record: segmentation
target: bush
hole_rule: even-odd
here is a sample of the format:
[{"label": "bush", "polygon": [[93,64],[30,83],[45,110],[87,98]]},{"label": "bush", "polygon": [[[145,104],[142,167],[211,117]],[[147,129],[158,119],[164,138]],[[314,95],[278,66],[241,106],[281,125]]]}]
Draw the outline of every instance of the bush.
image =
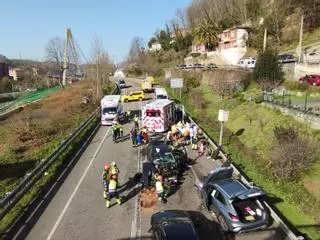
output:
[{"label": "bush", "polygon": [[184,80],[183,85],[184,83],[183,89],[183,93],[187,93],[186,94],[190,92],[190,90],[196,88],[200,86],[201,82],[200,77],[196,75],[194,75],[184,74],[183,78]]},{"label": "bush", "polygon": [[309,84],[304,82],[305,83],[301,83],[294,81],[286,81],[285,80],[284,85],[287,90],[294,91],[305,91],[309,88]]},{"label": "bush", "polygon": [[284,180],[296,180],[300,177],[302,173],[308,171],[310,167],[315,159],[316,155],[315,147],[309,139],[305,137],[299,137],[297,131],[291,127],[277,127],[274,129],[274,133],[277,140],[274,144],[272,148],[270,153],[271,163],[273,170],[278,177]]},{"label": "bush", "polygon": [[278,63],[278,54],[276,50],[270,49],[267,48],[263,53],[262,50],[259,54],[257,62],[253,72],[253,77],[256,82],[260,85],[263,90],[271,91],[273,89],[277,87],[283,82],[284,78],[284,73],[282,70],[282,65]]}]

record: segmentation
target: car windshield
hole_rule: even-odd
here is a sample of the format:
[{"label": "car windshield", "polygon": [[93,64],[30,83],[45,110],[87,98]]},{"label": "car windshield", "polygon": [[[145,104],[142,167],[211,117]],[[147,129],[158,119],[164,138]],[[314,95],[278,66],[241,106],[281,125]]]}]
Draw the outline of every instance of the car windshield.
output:
[{"label": "car windshield", "polygon": [[152,161],[153,159],[154,164],[160,164],[175,163],[175,159],[171,152],[163,148],[165,147],[161,146],[158,146],[160,147],[155,146],[152,150],[151,155]]},{"label": "car windshield", "polygon": [[165,95],[157,95],[157,99],[166,99],[169,98]]},{"label": "car windshield", "polygon": [[117,110],[117,108],[115,107],[110,107],[108,108],[103,108],[103,114],[116,114]]},{"label": "car windshield", "polygon": [[191,225],[186,223],[180,223],[176,222],[178,223],[168,224],[163,226],[165,234],[168,240],[175,239],[194,240],[198,239],[197,238],[193,229]]}]

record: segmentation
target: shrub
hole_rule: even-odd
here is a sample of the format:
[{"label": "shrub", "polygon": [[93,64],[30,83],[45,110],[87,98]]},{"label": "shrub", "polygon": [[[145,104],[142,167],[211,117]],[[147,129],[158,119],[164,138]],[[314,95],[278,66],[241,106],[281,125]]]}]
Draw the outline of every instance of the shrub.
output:
[{"label": "shrub", "polygon": [[302,83],[301,83],[294,81],[285,81],[284,84],[285,88],[291,91],[305,91],[309,88],[309,84],[304,82]]},{"label": "shrub", "polygon": [[295,129],[291,127],[277,127],[274,129],[274,133],[277,140],[273,145],[270,153],[271,163],[273,170],[278,177],[285,180],[296,180],[300,177],[302,173],[308,170],[312,164],[316,156],[316,150],[314,144],[306,137],[299,137]]},{"label": "shrub", "polygon": [[282,71],[282,67],[283,66],[278,63],[278,52],[272,49],[268,48],[263,52],[261,51],[259,54],[257,62],[253,72],[253,77],[256,82],[260,85],[263,90],[265,90],[269,91],[277,87],[283,82],[284,78],[284,72]]},{"label": "shrub", "polygon": [[184,80],[183,85],[184,83],[183,88],[183,92],[185,93],[189,93],[191,89],[193,89],[199,87],[201,82],[200,77],[196,75],[190,75],[184,74],[183,78]]}]

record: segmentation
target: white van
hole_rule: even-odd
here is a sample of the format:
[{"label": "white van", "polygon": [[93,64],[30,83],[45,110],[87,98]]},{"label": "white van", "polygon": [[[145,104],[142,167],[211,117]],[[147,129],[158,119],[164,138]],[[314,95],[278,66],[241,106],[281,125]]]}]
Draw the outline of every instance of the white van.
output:
[{"label": "white van", "polygon": [[255,68],[256,63],[256,59],[251,57],[248,58],[240,59],[238,64],[240,67],[249,68]]},{"label": "white van", "polygon": [[161,99],[169,99],[167,92],[165,89],[166,88],[155,88],[155,98],[156,100]]},{"label": "white van", "polygon": [[112,125],[113,121],[117,118],[116,117],[122,113],[122,109],[121,100],[120,102],[121,96],[119,95],[106,95],[101,101],[101,124],[104,125]]}]

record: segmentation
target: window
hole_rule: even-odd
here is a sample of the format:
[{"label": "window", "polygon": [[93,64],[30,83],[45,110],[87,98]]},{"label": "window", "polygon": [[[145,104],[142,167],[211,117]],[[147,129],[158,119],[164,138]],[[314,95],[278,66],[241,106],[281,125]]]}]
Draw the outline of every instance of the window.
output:
[{"label": "window", "polygon": [[115,107],[111,107],[109,108],[103,108],[103,114],[116,114],[117,112],[117,108]]},{"label": "window", "polygon": [[146,113],[147,116],[150,117],[160,117],[161,115],[161,114],[160,110],[147,110]]},{"label": "window", "polygon": [[215,193],[215,197],[220,203],[225,204],[225,200],[223,196],[220,192],[217,191],[216,195]]}]

